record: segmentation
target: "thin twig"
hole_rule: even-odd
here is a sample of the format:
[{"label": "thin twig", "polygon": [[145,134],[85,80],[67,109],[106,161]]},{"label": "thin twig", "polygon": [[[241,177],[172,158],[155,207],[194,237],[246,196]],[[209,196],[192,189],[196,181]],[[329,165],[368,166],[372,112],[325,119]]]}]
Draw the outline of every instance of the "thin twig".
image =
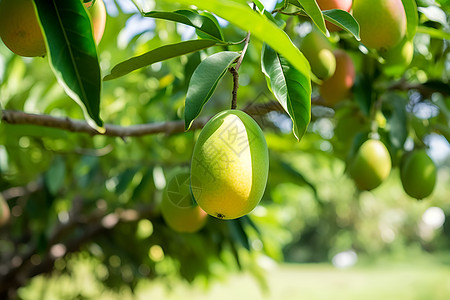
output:
[{"label": "thin twig", "polygon": [[236,109],[237,107],[237,92],[239,85],[239,76],[238,71],[242,63],[244,57],[247,51],[250,39],[250,32],[248,32],[244,40],[244,47],[241,54],[238,59],[235,67],[230,67],[229,70],[230,72],[233,76],[233,85],[232,96],[231,109]]},{"label": "thin twig", "polygon": [[231,109],[236,109],[237,105],[237,92],[239,85],[239,75],[236,69],[237,68],[232,67],[228,69],[233,76],[233,85],[232,96]]},{"label": "thin twig", "polygon": [[246,51],[247,51],[250,39],[250,32],[248,32],[244,40],[244,47],[240,56],[238,59],[237,63],[235,68],[237,72],[238,71],[245,55]]}]

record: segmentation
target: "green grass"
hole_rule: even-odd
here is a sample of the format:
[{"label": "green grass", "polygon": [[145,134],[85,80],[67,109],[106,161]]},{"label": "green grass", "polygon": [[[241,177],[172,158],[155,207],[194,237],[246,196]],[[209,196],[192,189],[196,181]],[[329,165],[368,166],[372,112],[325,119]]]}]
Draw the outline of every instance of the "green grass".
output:
[{"label": "green grass", "polygon": [[363,299],[368,300],[400,300],[446,300],[450,299],[450,266],[430,266],[409,264],[381,267],[359,267],[341,270],[326,264],[317,264],[305,265],[285,264],[268,271],[267,276],[269,290],[265,292],[261,290],[259,286],[251,275],[245,274],[234,276],[222,283],[214,283],[207,291],[197,288],[191,289],[187,286],[181,285],[168,292],[158,284],[150,283],[146,287],[141,287],[139,299],[165,299],[169,300],[182,299],[212,299],[216,300],[227,299],[237,300],[260,299],[265,300],[269,299],[278,300],[290,299],[301,300],[322,300],[326,299],[341,300]]},{"label": "green grass", "polygon": [[119,293],[104,289],[101,284],[92,276],[92,265],[82,261],[78,263],[71,277],[66,275],[47,277],[40,276],[34,279],[29,286],[22,289],[19,294],[21,299],[28,300],[36,300],[43,299],[48,300],[73,299],[77,294],[84,299],[109,300],[115,299],[126,300],[130,299],[183,300],[187,299],[204,300],[242,300],[354,300],[450,300],[450,264],[442,264],[442,260],[426,259],[422,256],[415,259],[408,259],[380,261],[368,265],[361,262],[355,267],[347,269],[337,269],[329,264],[288,264],[274,265],[266,271],[266,277],[268,289],[264,291],[252,275],[247,273],[241,273],[236,275],[224,274],[225,281],[212,281],[207,289],[198,284],[190,286],[185,282],[174,280],[170,288],[159,280],[149,281],[143,281],[139,284],[135,296],[127,289],[123,289]]}]

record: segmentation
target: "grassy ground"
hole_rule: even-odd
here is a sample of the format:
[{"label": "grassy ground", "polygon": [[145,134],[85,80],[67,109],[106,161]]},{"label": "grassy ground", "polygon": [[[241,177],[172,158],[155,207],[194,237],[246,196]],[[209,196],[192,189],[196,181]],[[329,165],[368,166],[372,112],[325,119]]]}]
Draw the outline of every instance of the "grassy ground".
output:
[{"label": "grassy ground", "polygon": [[74,299],[75,295],[84,295],[75,299],[118,300],[145,300],[149,299],[164,300],[192,299],[199,300],[338,300],[444,300],[450,299],[450,262],[445,264],[440,260],[430,260],[417,257],[413,259],[402,258],[401,262],[385,261],[367,265],[363,264],[347,269],[337,269],[329,264],[289,264],[275,265],[267,271],[266,277],[268,290],[263,290],[252,275],[248,274],[229,275],[228,279],[223,281],[213,281],[207,290],[199,285],[189,286],[186,282],[176,282],[170,289],[159,281],[146,281],[140,284],[134,296],[127,290],[117,293],[103,289],[100,283],[96,281],[92,274],[92,266],[82,262],[77,265],[72,277],[65,275],[57,277],[46,277],[40,276],[34,279],[28,287],[21,289],[19,294],[21,299],[28,300],[51,300]]},{"label": "grassy ground", "polygon": [[317,264],[307,265],[282,265],[275,268],[267,274],[269,291],[263,292],[259,287],[252,276],[244,274],[236,276],[223,283],[215,283],[206,291],[198,289],[189,289],[185,286],[179,286],[169,292],[164,290],[160,285],[150,284],[141,290],[139,299],[165,299],[169,300],[182,299],[211,299],[218,300],[227,299],[238,300],[242,299],[283,300],[322,300],[326,299],[341,300],[363,299],[368,300],[400,300],[450,300],[450,266],[438,266],[416,265],[412,264],[394,265],[383,267],[369,267],[340,270],[328,265]]}]

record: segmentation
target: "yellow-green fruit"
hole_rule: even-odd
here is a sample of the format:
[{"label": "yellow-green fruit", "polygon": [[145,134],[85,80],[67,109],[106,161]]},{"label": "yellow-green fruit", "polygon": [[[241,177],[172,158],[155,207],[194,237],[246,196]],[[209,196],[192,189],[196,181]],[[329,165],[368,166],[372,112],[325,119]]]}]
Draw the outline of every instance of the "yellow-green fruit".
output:
[{"label": "yellow-green fruit", "polygon": [[163,198],[161,204],[161,213],[166,223],[175,231],[192,233],[201,229],[205,225],[207,218],[207,214],[194,202],[190,189],[190,173],[188,169],[179,169],[171,176],[163,193]]},{"label": "yellow-green fruit", "polygon": [[384,57],[385,62],[383,66],[383,70],[386,74],[390,76],[395,75],[401,75],[405,70],[411,63],[413,58],[414,50],[413,42],[405,38],[400,43],[383,54],[383,59]]},{"label": "yellow-green fruit", "polygon": [[365,141],[358,150],[354,158],[349,167],[349,172],[359,190],[371,190],[377,187],[389,176],[391,168],[391,160],[389,152],[383,143],[378,140],[370,139]]},{"label": "yellow-green fruit", "polygon": [[388,49],[398,44],[403,38],[406,32],[406,16],[402,1],[400,0],[353,0],[353,15],[360,25],[360,32],[361,42],[366,46],[370,48],[381,49]]},{"label": "yellow-green fruit", "polygon": [[44,56],[46,53],[45,43],[32,0],[2,0],[0,3],[0,37],[8,48],[13,52],[18,55],[27,57]]},{"label": "yellow-green fruit", "polygon": [[351,58],[347,53],[340,49],[334,51],[336,62],[336,68],[334,74],[329,78],[323,81],[319,89],[320,94],[323,99],[326,106],[334,106],[338,103],[344,100],[349,96],[350,92],[355,80],[355,68],[353,62]]},{"label": "yellow-green fruit", "polygon": [[212,216],[222,219],[234,219],[247,214],[253,210],[262,198],[267,182],[269,165],[269,161],[267,145],[262,131],[256,122],[244,112],[236,110],[227,110],[217,114],[204,127],[201,132],[194,148],[191,167],[191,182],[193,195],[199,206]]},{"label": "yellow-green fruit", "polygon": [[401,182],[406,193],[410,196],[417,199],[423,199],[430,195],[433,191],[435,186],[437,174],[437,170],[435,165],[431,158],[427,154],[425,150],[418,150],[409,154],[401,166],[400,171]]},{"label": "yellow-green fruit", "polygon": [[0,227],[7,223],[9,221],[10,215],[10,211],[9,207],[4,198],[3,198],[0,193]]},{"label": "yellow-green fruit", "polygon": [[320,79],[326,79],[330,77],[334,74],[336,66],[336,60],[332,49],[331,44],[325,36],[321,33],[315,30],[314,30],[303,38],[300,49],[305,56],[309,62],[311,67],[312,72]]},{"label": "yellow-green fruit", "polygon": [[106,9],[103,0],[97,0],[93,6],[92,7],[92,2],[86,3],[85,4],[85,5],[88,9],[92,22],[92,24],[94,39],[95,40],[97,44],[99,44],[103,36],[106,24]]},{"label": "yellow-green fruit", "polygon": [[[32,0],[2,0],[0,3],[0,37],[8,48],[17,55],[28,57],[43,56],[46,54],[46,49],[45,42],[42,31],[39,25],[35,9]],[[100,42],[104,32],[106,21],[106,10],[103,0],[97,0],[92,8],[88,9],[92,22],[92,26],[94,38],[97,44]],[[85,7],[90,7],[93,3],[85,3]]]}]

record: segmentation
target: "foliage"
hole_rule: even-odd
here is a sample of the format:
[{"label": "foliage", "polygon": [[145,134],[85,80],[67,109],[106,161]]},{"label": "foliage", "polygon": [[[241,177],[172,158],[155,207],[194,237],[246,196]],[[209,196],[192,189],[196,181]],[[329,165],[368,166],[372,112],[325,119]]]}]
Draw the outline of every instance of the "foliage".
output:
[{"label": "foliage", "polygon": [[[434,154],[434,141],[444,141],[448,148],[450,120],[448,1],[403,1],[407,18],[407,38],[414,41],[414,56],[411,64],[395,74],[384,72],[382,53],[363,46],[359,40],[359,24],[349,13],[337,10],[320,11],[311,1],[279,1],[274,10],[258,0],[250,5],[243,0],[153,1],[106,1],[108,13],[105,35],[97,48],[89,29],[85,8],[74,1],[52,0],[54,10],[46,10],[47,1],[34,0],[49,50],[47,57],[30,59],[16,56],[0,43],[0,104],[2,115],[0,127],[0,191],[11,209],[11,220],[0,229],[0,298],[15,297],[17,288],[27,283],[21,279],[47,273],[71,275],[70,257],[79,253],[96,266],[98,278],[105,286],[119,290],[124,284],[133,290],[142,279],[159,279],[169,283],[177,277],[190,282],[221,277],[227,272],[242,269],[251,271],[264,287],[261,258],[307,262],[328,261],[339,252],[352,249],[369,257],[415,245],[428,251],[448,250],[449,222],[434,230],[423,226],[422,215],[429,206],[440,207],[449,217],[449,157],[433,157],[438,165],[438,179],[434,194],[420,202],[406,195],[401,186],[398,168],[404,155],[414,149],[426,148]],[[264,131],[270,154],[269,178],[262,202],[251,214],[236,220],[223,221],[209,216],[206,227],[193,234],[174,232],[164,221],[160,213],[160,204],[168,173],[181,166],[189,166],[194,146],[203,121],[230,106],[231,98],[236,99],[238,108],[252,115]],[[357,77],[350,96],[333,107],[322,106],[319,91],[320,80],[310,73],[309,63],[298,49],[302,39],[316,24],[325,35],[325,20],[344,27],[343,31],[331,33],[328,38],[334,48],[346,51],[354,61]],[[380,139],[390,152],[393,168],[389,179],[371,192],[359,192],[346,173],[346,166],[361,144],[370,137]],[[74,122],[63,128],[49,126],[44,117],[51,115],[66,123],[66,118],[86,120],[94,131],[76,132]],[[161,124],[157,132],[136,137],[131,134],[143,126]],[[58,23],[55,15],[70,10],[77,11]],[[61,39],[61,32],[79,32],[66,40]]]}]

